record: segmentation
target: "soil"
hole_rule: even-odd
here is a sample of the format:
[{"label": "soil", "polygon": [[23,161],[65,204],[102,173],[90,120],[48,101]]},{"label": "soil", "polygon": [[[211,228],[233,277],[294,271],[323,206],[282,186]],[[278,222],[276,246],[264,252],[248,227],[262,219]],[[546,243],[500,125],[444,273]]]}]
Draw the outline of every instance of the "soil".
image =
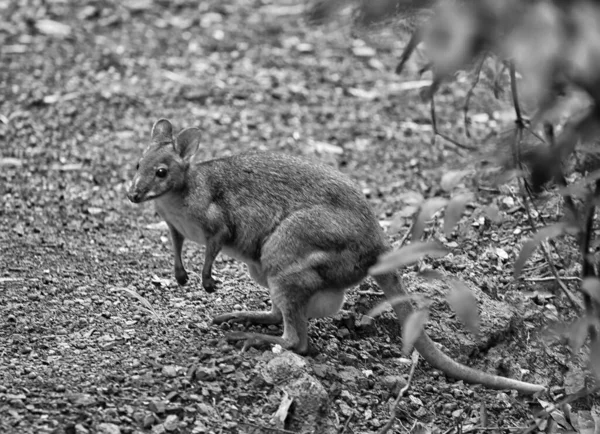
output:
[{"label": "soil", "polygon": [[[169,118],[178,129],[197,125],[205,133],[200,158],[208,159],[246,150],[270,150],[324,160],[350,175],[361,187],[397,246],[410,227],[411,215],[420,199],[450,194],[441,187],[442,175],[452,170],[482,168],[471,152],[433,135],[429,104],[421,98],[418,69],[424,63],[417,55],[400,77],[392,73],[407,38],[379,28],[356,35],[348,24],[338,21],[318,27],[306,24],[296,3],[241,0],[28,1],[0,1],[0,147],[0,431],[4,433],[285,432],[270,426],[283,394],[260,376],[259,369],[270,349],[244,351],[223,339],[229,329],[246,329],[241,325],[211,325],[212,317],[231,310],[268,308],[269,293],[252,282],[244,265],[221,254],[214,267],[221,286],[213,295],[202,290],[199,276],[204,248],[187,243],[184,258],[191,280],[184,288],[174,280],[170,239],[152,204],[134,205],[126,199],[127,188],[156,119]],[[455,382],[420,361],[408,394],[400,400],[393,432],[467,430],[477,427],[527,428],[538,420],[541,429],[548,420],[567,431],[575,416],[587,421],[595,399],[588,397],[574,401],[570,420],[557,410],[551,418],[535,416],[544,406],[583,386],[585,365],[559,339],[547,337],[546,327],[572,319],[571,309],[552,280],[539,251],[526,265],[524,276],[538,281],[513,280],[512,269],[522,243],[532,235],[520,197],[512,186],[498,188],[480,171],[468,174],[461,186],[477,194],[453,234],[444,237],[439,217],[426,228],[426,239],[439,238],[453,253],[406,269],[408,289],[427,295],[432,306],[427,330],[450,356],[478,369],[548,385],[548,393],[539,399]],[[334,318],[312,321],[309,328],[314,353],[305,359],[330,396],[330,414],[340,433],[376,433],[387,421],[400,384],[407,380],[411,362],[402,352],[401,330],[389,309],[372,323],[363,316],[384,299],[375,285],[368,281],[350,293],[343,312]],[[481,143],[483,136],[500,137],[501,122],[494,120],[511,109],[481,84],[472,99],[472,139],[465,138],[461,111],[470,81],[464,78],[443,86],[437,97],[438,127],[460,142]],[[432,269],[463,280],[479,300],[482,328],[478,338],[468,332],[445,302],[447,287],[417,277],[423,269]],[[559,272],[566,277],[578,276],[575,256],[565,247]],[[557,199],[549,198],[537,215],[556,221]],[[489,205],[497,207],[501,220],[486,218]],[[247,328],[280,335],[280,326]],[[564,280],[574,289],[576,280]]]}]

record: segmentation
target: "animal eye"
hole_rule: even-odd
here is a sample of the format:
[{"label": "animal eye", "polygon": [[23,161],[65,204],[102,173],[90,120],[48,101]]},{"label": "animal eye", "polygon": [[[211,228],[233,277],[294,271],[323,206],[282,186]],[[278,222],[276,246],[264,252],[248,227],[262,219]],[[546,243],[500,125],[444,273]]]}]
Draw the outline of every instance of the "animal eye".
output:
[{"label": "animal eye", "polygon": [[167,169],[163,168],[158,168],[156,172],[156,176],[160,178],[163,178],[167,176]]}]

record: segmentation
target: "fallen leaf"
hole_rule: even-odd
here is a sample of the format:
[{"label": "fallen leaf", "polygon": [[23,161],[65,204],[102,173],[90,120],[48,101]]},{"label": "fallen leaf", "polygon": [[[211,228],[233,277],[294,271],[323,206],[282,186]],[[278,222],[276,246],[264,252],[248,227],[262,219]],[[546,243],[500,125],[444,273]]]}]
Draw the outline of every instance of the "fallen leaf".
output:
[{"label": "fallen leaf", "polygon": [[291,398],[287,392],[283,391],[284,395],[277,410],[271,419],[271,423],[278,427],[282,428],[285,426],[285,422],[289,415],[290,408],[293,403],[293,398]]}]

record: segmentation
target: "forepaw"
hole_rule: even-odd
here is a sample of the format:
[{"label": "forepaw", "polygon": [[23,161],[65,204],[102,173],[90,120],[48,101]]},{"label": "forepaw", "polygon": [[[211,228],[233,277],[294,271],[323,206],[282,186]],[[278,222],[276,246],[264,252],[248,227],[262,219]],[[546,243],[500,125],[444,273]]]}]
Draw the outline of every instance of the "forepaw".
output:
[{"label": "forepaw", "polygon": [[220,282],[211,277],[207,277],[209,278],[203,278],[202,281],[202,285],[207,293],[213,293],[215,292],[217,288],[217,284],[220,283]]},{"label": "forepaw", "polygon": [[177,282],[180,286],[184,286],[188,281],[188,276],[187,272],[183,269],[176,269],[175,272],[175,277]]}]

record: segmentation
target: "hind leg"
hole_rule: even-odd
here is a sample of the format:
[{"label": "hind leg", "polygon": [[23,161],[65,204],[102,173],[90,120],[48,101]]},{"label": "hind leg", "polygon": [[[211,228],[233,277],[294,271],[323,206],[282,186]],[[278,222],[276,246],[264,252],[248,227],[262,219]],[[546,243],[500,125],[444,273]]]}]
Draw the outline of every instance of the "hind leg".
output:
[{"label": "hind leg", "polygon": [[[307,321],[310,316],[319,317],[328,316],[337,311],[343,302],[343,290],[357,283],[365,277],[368,267],[375,262],[377,255],[372,245],[355,242],[358,236],[366,236],[361,226],[365,225],[360,219],[356,220],[354,214],[324,207],[316,207],[299,211],[287,217],[265,241],[262,247],[259,269],[251,269],[254,278],[259,282],[266,277],[274,308],[279,308],[284,325],[284,334],[280,337],[254,333],[235,333],[230,335],[230,339],[246,339],[245,347],[262,343],[278,344],[285,348],[304,354],[308,349]],[[265,319],[265,315],[249,312],[230,314],[224,318],[236,317],[254,319],[258,314],[260,319]],[[274,318],[272,313],[268,318]],[[366,235],[372,235],[367,231]]]},{"label": "hind leg", "polygon": [[[259,346],[265,344],[277,344],[286,349],[292,350],[300,354],[306,353],[308,349],[307,316],[307,302],[290,296],[290,289],[278,282],[277,279],[270,279],[271,293],[273,301],[273,306],[277,308],[283,320],[284,331],[282,336],[277,336],[248,332],[233,332],[227,336],[227,340],[245,340],[244,349],[253,346]],[[257,314],[260,312],[244,312],[244,314]]]},{"label": "hind leg", "polygon": [[[213,319],[213,323],[218,324],[225,322],[248,322],[254,324],[261,324],[265,325],[280,324],[282,321],[282,315],[280,310],[275,303],[272,303],[271,311],[239,311],[223,314],[218,316]],[[266,275],[258,265],[248,264],[249,272],[254,281],[267,288],[268,284]]]}]

